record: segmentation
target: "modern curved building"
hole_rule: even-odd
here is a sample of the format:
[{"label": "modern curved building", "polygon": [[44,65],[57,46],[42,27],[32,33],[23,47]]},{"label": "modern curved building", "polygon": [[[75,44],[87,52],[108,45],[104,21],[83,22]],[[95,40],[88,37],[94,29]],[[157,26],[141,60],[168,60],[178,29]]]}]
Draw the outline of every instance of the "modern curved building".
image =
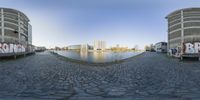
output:
[{"label": "modern curved building", "polygon": [[189,43],[200,42],[200,8],[187,8],[183,9],[177,10],[169,14],[166,18],[168,21],[168,49],[173,49],[178,47],[182,47],[183,45],[183,43]]},{"label": "modern curved building", "polygon": [[25,14],[17,10],[8,8],[0,8],[0,54],[2,53],[6,53],[27,52],[32,50],[30,49],[32,48],[28,47],[32,45],[32,28],[30,24],[29,23],[30,20],[29,19]]}]

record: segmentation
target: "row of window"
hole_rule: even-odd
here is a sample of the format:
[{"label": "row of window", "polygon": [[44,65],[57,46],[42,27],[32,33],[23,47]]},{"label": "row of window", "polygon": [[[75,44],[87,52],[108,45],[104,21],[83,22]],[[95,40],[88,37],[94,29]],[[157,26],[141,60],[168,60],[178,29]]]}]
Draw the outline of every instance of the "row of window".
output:
[{"label": "row of window", "polygon": [[198,26],[200,26],[200,22],[186,22],[188,23],[184,23],[184,27],[185,27]]},{"label": "row of window", "polygon": [[168,34],[168,38],[171,39],[178,38],[176,37],[181,37],[181,30],[174,32],[170,34]]},{"label": "row of window", "polygon": [[4,19],[6,19],[6,18],[11,20],[11,19],[15,21],[18,21],[20,18],[20,22],[23,24],[28,25],[28,20],[26,18],[26,21],[24,17],[17,18],[19,17],[14,15],[8,14],[4,14]]},{"label": "row of window", "polygon": [[[186,27],[194,27],[192,26],[196,27],[200,27],[200,22],[186,22],[188,23],[184,23],[183,26]],[[178,24],[168,29],[169,32],[172,32],[173,31],[181,28],[181,24]]]},{"label": "row of window", "polygon": [[[200,35],[200,28],[192,28],[188,29],[184,29],[184,36],[198,35]],[[168,34],[168,38],[170,39],[174,39],[180,37],[181,37],[181,30],[174,32],[170,34]]]},{"label": "row of window", "polygon": [[[189,18],[191,17],[183,18],[183,21],[200,21],[200,15],[199,17]],[[179,20],[170,21],[168,25],[169,26],[171,26],[181,22],[181,19],[177,19]]]},{"label": "row of window", "polygon": [[[200,10],[198,9],[199,10],[194,10],[193,12],[192,10],[190,11],[185,10],[187,11],[184,10],[183,13],[183,17],[199,17],[200,19]],[[169,16],[168,17],[168,22],[170,23],[176,20],[181,19],[181,11],[177,11],[179,12],[174,13]]]},{"label": "row of window", "polygon": [[177,24],[179,25],[176,25],[168,29],[169,32],[176,30],[181,28],[181,24]]},{"label": "row of window", "polygon": [[[18,30],[18,24],[14,23],[16,24],[12,24],[7,22],[6,22],[5,21],[4,26],[15,30]],[[22,28],[20,29],[24,31],[24,33],[27,33],[28,29],[29,28],[23,25],[20,26],[24,28]],[[0,27],[1,25],[3,23],[0,23]]]},{"label": "row of window", "polygon": [[17,20],[7,19],[9,18],[4,18],[4,21],[10,22],[18,25],[18,21]]},{"label": "row of window", "polygon": [[190,29],[185,29],[184,32],[184,36],[195,35],[200,35],[200,28],[192,28]]},{"label": "row of window", "polygon": [[168,26],[172,26],[173,25],[181,22],[181,19],[177,20],[176,20],[172,22],[169,22]]},{"label": "row of window", "polygon": [[187,42],[185,43],[190,42],[200,42],[200,37],[185,37],[184,40],[184,42]]},{"label": "row of window", "polygon": [[181,41],[181,39],[179,37],[178,39],[172,40],[169,41],[169,43],[170,45],[180,43]]},{"label": "row of window", "polygon": [[200,13],[186,13],[188,14],[183,14],[183,17],[200,17]]},{"label": "row of window", "polygon": [[22,13],[12,9],[3,9],[3,13],[6,14],[14,15],[18,16],[18,12],[20,15],[21,16],[23,17],[23,20],[28,20],[28,18]]},{"label": "row of window", "polygon": [[18,30],[18,26],[17,26],[13,24],[8,23],[4,23],[4,26],[10,28],[15,29],[13,30]]},{"label": "row of window", "polygon": [[[19,31],[17,30],[13,31],[13,30],[4,29],[5,35],[8,36],[17,38],[18,36]],[[28,31],[22,30],[21,33],[23,33],[27,35],[28,35]],[[0,34],[2,34],[1,27],[0,29]]]},{"label": "row of window", "polygon": [[[7,40],[5,39],[6,42],[13,42],[8,39],[12,39],[11,40],[13,39],[18,40],[19,33],[13,32],[15,31],[5,29],[4,31],[5,31],[4,37],[5,36],[4,38],[7,38]],[[20,40],[23,41],[28,41],[28,39],[25,35],[21,34],[20,37],[21,35]]]},{"label": "row of window", "polygon": [[11,37],[18,38],[18,33],[17,33],[14,31],[9,30],[5,29],[4,32],[5,30],[5,36]]},{"label": "row of window", "polygon": [[185,13],[194,12],[200,12],[200,9],[198,8],[193,8],[189,9],[185,9],[184,11]]},{"label": "row of window", "polygon": [[175,15],[172,15],[168,18],[168,22],[175,21],[173,20],[181,19],[181,13],[179,13]]},{"label": "row of window", "polygon": [[200,21],[200,17],[198,18],[184,18],[183,21]]},{"label": "row of window", "polygon": [[18,14],[18,12],[14,10],[10,9],[3,9],[4,14],[5,13],[9,13]]}]

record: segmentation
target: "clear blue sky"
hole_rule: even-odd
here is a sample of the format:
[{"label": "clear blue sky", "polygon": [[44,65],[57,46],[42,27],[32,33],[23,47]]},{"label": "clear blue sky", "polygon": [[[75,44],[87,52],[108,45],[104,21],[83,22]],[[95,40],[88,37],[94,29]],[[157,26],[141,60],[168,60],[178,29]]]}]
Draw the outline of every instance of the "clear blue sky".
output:
[{"label": "clear blue sky", "polygon": [[122,46],[135,47],[133,46],[137,44],[141,48],[148,44],[155,43],[161,41],[167,41],[167,22],[165,16],[171,12],[178,9],[192,7],[200,7],[200,0],[0,0],[0,6],[19,10],[23,12],[30,18],[33,29],[33,44],[37,46],[44,46],[48,47],[61,46],[65,46],[73,44],[79,44],[88,43],[92,44],[93,40],[103,40],[107,42],[107,47],[114,46],[119,43]]}]

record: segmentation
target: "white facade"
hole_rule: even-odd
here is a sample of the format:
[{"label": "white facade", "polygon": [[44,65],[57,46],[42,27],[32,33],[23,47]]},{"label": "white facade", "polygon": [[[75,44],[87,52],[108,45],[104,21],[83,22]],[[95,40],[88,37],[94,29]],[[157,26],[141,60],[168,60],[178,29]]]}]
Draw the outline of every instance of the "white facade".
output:
[{"label": "white facade", "polygon": [[167,52],[167,43],[165,42],[158,42],[160,43],[156,43],[155,46],[155,51],[158,52]]},{"label": "white facade", "polygon": [[93,49],[96,50],[106,50],[106,45],[105,41],[94,41],[94,45]]}]

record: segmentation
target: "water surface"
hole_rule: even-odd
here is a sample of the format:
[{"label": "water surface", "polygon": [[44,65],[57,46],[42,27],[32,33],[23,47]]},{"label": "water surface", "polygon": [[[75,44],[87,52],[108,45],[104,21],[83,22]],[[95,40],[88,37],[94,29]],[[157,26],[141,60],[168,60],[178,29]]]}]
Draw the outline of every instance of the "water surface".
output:
[{"label": "water surface", "polygon": [[55,51],[53,52],[57,53],[62,56],[73,59],[78,60],[90,62],[99,63],[110,62],[117,61],[132,57],[133,56],[135,56],[142,53],[143,52],[114,52],[110,51],[100,52],[88,52],[72,51]]}]

